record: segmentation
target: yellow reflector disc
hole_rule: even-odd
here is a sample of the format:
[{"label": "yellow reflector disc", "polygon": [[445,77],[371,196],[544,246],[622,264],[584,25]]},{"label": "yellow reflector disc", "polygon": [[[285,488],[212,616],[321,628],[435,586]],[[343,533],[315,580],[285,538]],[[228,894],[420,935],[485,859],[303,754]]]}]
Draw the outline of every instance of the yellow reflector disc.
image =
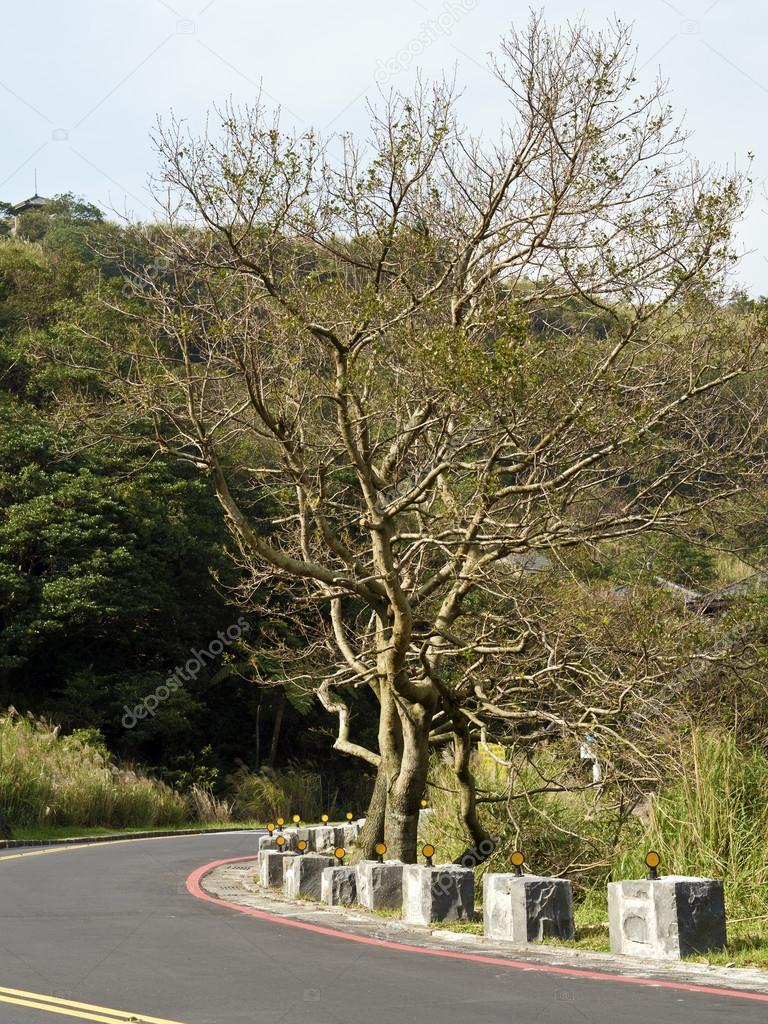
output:
[{"label": "yellow reflector disc", "polygon": [[522,866],[524,864],[525,858],[523,853],[519,851],[514,851],[511,855],[510,859],[513,866],[518,867]]},{"label": "yellow reflector disc", "polygon": [[649,851],[645,858],[645,863],[647,867],[652,868],[656,868],[660,865],[661,858],[657,851]]},{"label": "yellow reflector disc", "polygon": [[435,850],[434,846],[430,844],[426,844],[422,849],[422,853],[425,858],[430,858],[435,855]]},{"label": "yellow reflector disc", "polygon": [[377,855],[384,855],[387,851],[387,846],[384,842],[380,842],[375,845],[374,849]]},{"label": "yellow reflector disc", "polygon": [[341,847],[337,847],[334,852],[337,859],[342,859],[345,857],[346,853],[345,849]]}]

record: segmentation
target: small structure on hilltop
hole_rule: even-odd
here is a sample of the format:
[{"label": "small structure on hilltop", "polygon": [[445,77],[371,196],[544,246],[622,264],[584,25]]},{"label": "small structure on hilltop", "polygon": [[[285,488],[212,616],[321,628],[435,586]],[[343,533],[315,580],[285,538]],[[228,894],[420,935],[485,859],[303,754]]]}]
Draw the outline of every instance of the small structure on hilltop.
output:
[{"label": "small structure on hilltop", "polygon": [[8,212],[14,219],[14,223],[11,234],[15,236],[18,230],[18,217],[25,213],[41,209],[52,201],[48,198],[36,194],[9,208]]}]

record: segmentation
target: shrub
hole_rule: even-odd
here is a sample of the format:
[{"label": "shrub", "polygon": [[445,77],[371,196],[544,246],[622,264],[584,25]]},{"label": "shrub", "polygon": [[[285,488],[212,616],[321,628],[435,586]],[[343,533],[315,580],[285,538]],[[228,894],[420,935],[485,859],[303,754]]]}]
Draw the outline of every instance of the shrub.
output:
[{"label": "shrub", "polygon": [[187,794],[187,803],[190,819],[210,823],[221,823],[231,820],[232,814],[232,807],[228,802],[215,797],[209,787],[197,783],[192,786]]},{"label": "shrub", "polygon": [[232,794],[235,813],[238,817],[262,821],[273,820],[278,816],[288,817],[297,813],[306,821],[316,820],[325,809],[322,779],[318,771],[292,767],[283,771],[253,773],[243,770],[237,773],[232,782]]}]

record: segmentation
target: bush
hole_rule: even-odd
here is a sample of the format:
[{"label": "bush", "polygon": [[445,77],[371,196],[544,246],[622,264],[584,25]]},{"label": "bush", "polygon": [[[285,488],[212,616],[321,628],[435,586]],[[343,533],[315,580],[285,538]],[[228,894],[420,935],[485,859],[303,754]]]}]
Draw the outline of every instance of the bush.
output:
[{"label": "bush", "polygon": [[341,819],[347,811],[352,811],[356,816],[364,814],[372,793],[373,779],[367,772],[358,768],[332,775],[333,782],[329,782],[329,772],[324,773],[310,761],[301,765],[293,763],[284,769],[252,772],[244,768],[227,780],[233,813],[237,818],[265,822],[280,816],[287,818],[298,813],[305,822],[319,821],[322,814],[327,813],[333,818]]},{"label": "bush", "polygon": [[222,823],[231,820],[232,814],[232,807],[228,802],[217,798],[213,795],[210,787],[195,783],[187,794],[187,801],[190,819],[210,823]]},{"label": "bush", "polygon": [[299,814],[303,820],[310,821],[318,820],[320,815],[327,810],[324,806],[322,779],[319,772],[295,767],[282,771],[254,773],[242,770],[233,778],[232,793],[235,813],[239,818],[254,819],[260,821],[274,820],[278,815],[287,819],[294,814]]},{"label": "bush", "polygon": [[[539,750],[534,766],[528,764],[514,771],[494,760],[490,754],[478,750],[473,757],[473,768],[478,786],[480,818],[487,831],[499,839],[497,849],[477,873],[513,871],[509,855],[518,848],[525,853],[527,868],[538,874],[569,877],[578,893],[606,880],[612,870],[618,835],[638,835],[642,833],[642,822],[629,814],[629,807],[619,792],[604,793],[600,798],[594,790],[577,791],[588,779],[581,774],[586,771],[572,745],[553,744]],[[460,815],[455,779],[450,764],[434,758],[431,766],[428,793],[431,810],[424,836],[438,848],[440,859],[455,859],[466,849],[468,837]],[[541,791],[555,787],[544,780],[561,780],[574,787],[572,792]]]}]

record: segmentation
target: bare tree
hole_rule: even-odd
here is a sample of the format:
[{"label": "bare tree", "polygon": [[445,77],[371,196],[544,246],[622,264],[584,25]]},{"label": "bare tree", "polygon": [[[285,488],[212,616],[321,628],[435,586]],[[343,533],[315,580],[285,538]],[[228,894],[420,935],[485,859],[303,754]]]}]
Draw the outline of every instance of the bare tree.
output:
[{"label": "bare tree", "polygon": [[[638,95],[628,29],[617,23],[596,34],[578,24],[556,32],[534,16],[526,30],[505,37],[493,69],[511,110],[494,141],[475,138],[459,122],[452,87],[419,85],[412,96],[389,95],[372,113],[367,143],[289,134],[261,108],[223,110],[215,129],[195,139],[176,121],[160,128],[156,140],[164,168],[156,190],[164,205],[164,223],[150,232],[153,248],[171,269],[143,283],[151,312],[135,307],[135,350],[116,353],[113,366],[122,400],[136,416],[151,417],[163,446],[209,474],[241,554],[251,595],[287,587],[306,635],[298,650],[284,648],[287,677],[313,688],[339,722],[337,748],[364,759],[380,773],[366,839],[384,834],[392,855],[412,861],[431,742],[452,741],[466,827],[476,841],[486,836],[476,812],[469,752],[479,736],[556,725],[577,729],[620,720],[629,696],[658,681],[659,666],[633,656],[629,675],[564,650],[536,623],[525,559],[681,524],[739,493],[762,468],[758,437],[763,402],[751,375],[762,353],[763,335],[753,323],[724,314],[718,303],[747,182],[739,176],[703,170],[689,157],[661,85]],[[348,692],[369,687],[380,704],[378,750],[365,750],[351,736]]]}]

